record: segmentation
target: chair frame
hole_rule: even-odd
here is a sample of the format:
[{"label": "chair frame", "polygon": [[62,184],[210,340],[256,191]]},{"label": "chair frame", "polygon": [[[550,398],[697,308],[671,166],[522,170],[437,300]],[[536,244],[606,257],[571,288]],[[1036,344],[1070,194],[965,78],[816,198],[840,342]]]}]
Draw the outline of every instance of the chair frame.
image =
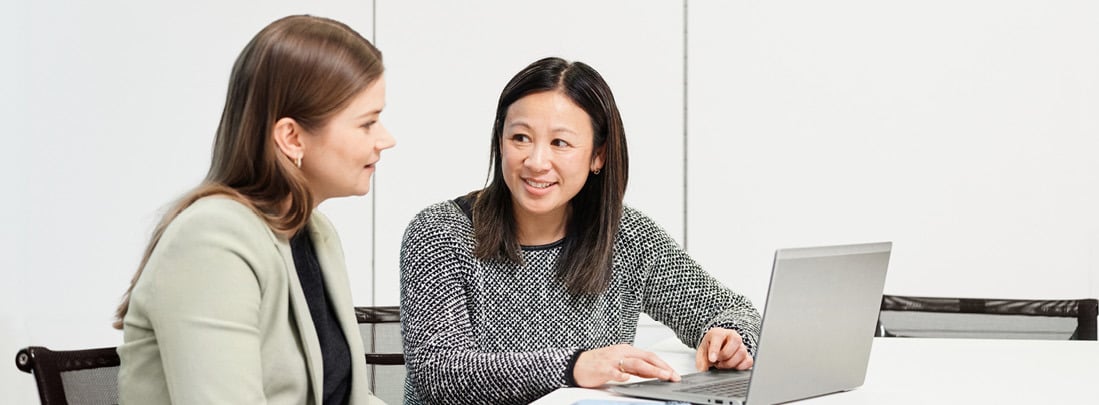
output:
[{"label": "chair frame", "polygon": [[[18,351],[15,360],[18,369],[34,376],[42,405],[68,405],[62,380],[61,373],[79,370],[119,366],[120,360],[115,347],[60,351],[51,350],[40,346],[29,346]],[[400,323],[400,306],[388,306],[386,307],[355,307],[355,313],[359,324]],[[378,353],[368,352],[365,356],[365,360],[368,365],[404,365],[404,353]],[[366,349],[371,352],[374,347]]]},{"label": "chair frame", "polygon": [[[357,320],[359,324],[400,323],[400,306],[378,306],[376,307],[355,307],[355,312]],[[367,365],[405,365],[404,353],[374,353],[375,348],[371,347],[367,348],[366,361]],[[376,341],[376,336],[371,336],[371,341]]]},{"label": "chair frame", "polygon": [[20,370],[33,375],[35,379],[40,399],[43,405],[68,405],[62,380],[60,373],[80,370],[119,366],[121,361],[114,347],[61,351],[56,351],[40,346],[30,346],[18,351],[16,358],[16,366]]},{"label": "chair frame", "polygon": [[[909,311],[970,314],[999,314],[1075,318],[1077,322],[1077,328],[1071,339],[1097,341],[1097,312],[1099,312],[1099,299],[1052,300],[954,298],[883,295],[880,310],[885,311]],[[876,336],[893,336],[880,323]]]}]

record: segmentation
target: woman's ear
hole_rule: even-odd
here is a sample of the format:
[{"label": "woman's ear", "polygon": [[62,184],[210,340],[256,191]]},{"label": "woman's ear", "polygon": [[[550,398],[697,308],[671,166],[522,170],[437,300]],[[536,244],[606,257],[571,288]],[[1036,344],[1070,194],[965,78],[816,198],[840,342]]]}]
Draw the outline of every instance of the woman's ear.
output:
[{"label": "woman's ear", "polygon": [[276,145],[283,154],[293,162],[299,162],[303,156],[304,150],[301,140],[302,140],[301,128],[294,119],[287,117],[282,117],[274,124],[272,137]]},{"label": "woman's ear", "polygon": [[590,171],[597,174],[601,171],[605,163],[605,154],[606,144],[597,148],[593,154],[591,164]]}]

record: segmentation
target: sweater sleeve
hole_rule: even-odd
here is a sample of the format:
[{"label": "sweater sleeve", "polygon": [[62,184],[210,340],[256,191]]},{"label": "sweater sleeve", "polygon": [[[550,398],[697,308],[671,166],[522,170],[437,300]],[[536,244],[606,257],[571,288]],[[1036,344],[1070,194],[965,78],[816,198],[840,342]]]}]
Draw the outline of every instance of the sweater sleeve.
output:
[{"label": "sweater sleeve", "polygon": [[465,220],[457,209],[440,204],[426,209],[414,218],[406,230],[401,250],[401,312],[407,371],[414,397],[410,402],[437,403],[528,403],[566,384],[565,374],[570,360],[578,348],[550,348],[527,352],[487,352],[479,350],[469,312],[469,288],[476,288],[476,281],[469,276],[477,266],[468,244],[460,239],[460,233],[469,229],[458,229],[458,220]]},{"label": "sweater sleeve", "polygon": [[755,354],[761,320],[760,314],[748,298],[724,286],[706,272],[661,228],[650,219],[639,212],[627,209],[624,215],[624,235],[632,240],[630,244],[636,248],[635,257],[642,269],[644,283],[643,290],[643,311],[675,331],[679,340],[696,349],[707,330],[715,326],[738,331],[751,356]]}]

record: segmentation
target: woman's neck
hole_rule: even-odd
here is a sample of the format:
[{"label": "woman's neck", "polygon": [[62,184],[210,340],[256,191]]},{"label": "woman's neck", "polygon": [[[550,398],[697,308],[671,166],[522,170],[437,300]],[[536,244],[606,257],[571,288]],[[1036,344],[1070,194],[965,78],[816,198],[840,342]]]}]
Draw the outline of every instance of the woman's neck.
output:
[{"label": "woman's neck", "polygon": [[569,213],[567,207],[556,211],[544,214],[534,214],[517,210],[515,213],[517,237],[520,245],[531,246],[546,245],[563,239],[566,231],[567,219]]},{"label": "woman's neck", "polygon": [[[290,211],[292,202],[291,197],[287,196],[279,205],[280,212],[285,215]],[[296,232],[287,230],[275,230],[275,233],[283,237],[284,237],[288,240],[293,237]],[[311,212],[316,210],[317,208],[323,200],[314,201]]]}]

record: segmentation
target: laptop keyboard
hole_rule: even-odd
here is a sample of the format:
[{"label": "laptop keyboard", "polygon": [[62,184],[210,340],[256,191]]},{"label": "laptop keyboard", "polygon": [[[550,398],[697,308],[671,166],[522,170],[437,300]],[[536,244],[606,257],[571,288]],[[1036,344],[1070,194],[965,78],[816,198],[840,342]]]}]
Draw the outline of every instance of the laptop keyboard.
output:
[{"label": "laptop keyboard", "polygon": [[694,385],[681,389],[675,391],[678,392],[702,394],[706,394],[718,396],[738,396],[742,397],[746,395],[748,386],[749,379],[737,379],[739,380],[723,381]]}]

